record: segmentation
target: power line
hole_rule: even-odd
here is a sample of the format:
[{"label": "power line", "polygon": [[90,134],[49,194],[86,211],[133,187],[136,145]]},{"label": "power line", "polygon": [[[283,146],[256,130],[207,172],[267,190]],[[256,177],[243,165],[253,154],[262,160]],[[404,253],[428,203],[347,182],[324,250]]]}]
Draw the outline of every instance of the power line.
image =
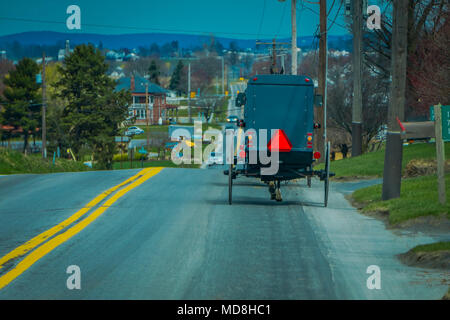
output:
[{"label": "power line", "polygon": [[335,2],[335,0],[333,0],[333,1],[327,14],[327,18],[329,16],[334,6]]},{"label": "power line", "polygon": [[[340,5],[334,19],[331,24],[327,31],[328,32],[330,31],[332,27],[335,23],[338,16],[342,7],[343,1],[341,1]],[[331,10],[330,8],[330,12],[331,14]]]},{"label": "power line", "polygon": [[[234,32],[212,31],[207,31],[179,29],[172,29],[158,28],[144,27],[128,26],[112,25],[92,24],[84,23],[83,26],[92,27],[104,28],[125,29],[132,30],[151,31],[170,32],[193,33],[198,33],[207,35],[216,34],[228,35],[255,36],[264,36],[271,37],[271,34],[258,34],[252,33]],[[36,19],[4,17],[0,17],[0,20],[16,21],[23,22],[31,22],[40,23],[57,24],[66,25],[65,21],[40,20]],[[281,36],[285,37],[290,36],[286,34]]]},{"label": "power line", "polygon": [[[305,6],[305,8],[319,16],[321,15],[316,11],[307,6]],[[333,23],[341,27],[342,28],[346,29],[347,27],[343,25],[336,22]],[[331,20],[327,15],[327,19],[331,21]]]},{"label": "power line", "polygon": [[263,5],[262,17],[261,18],[258,31],[258,35],[257,37],[259,41],[259,39],[261,30],[264,19],[265,11],[266,4],[266,0],[264,0]]},{"label": "power line", "polygon": [[284,4],[282,14],[280,21],[279,26],[274,38],[276,39],[278,35],[278,34],[280,31],[282,24],[284,20],[286,6],[287,2],[284,2]]}]

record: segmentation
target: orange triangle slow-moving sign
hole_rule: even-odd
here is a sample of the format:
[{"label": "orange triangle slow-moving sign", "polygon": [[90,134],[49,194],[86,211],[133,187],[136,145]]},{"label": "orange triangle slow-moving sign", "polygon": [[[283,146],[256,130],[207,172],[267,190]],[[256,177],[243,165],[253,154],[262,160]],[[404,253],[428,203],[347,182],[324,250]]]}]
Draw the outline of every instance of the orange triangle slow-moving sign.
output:
[{"label": "orange triangle slow-moving sign", "polygon": [[268,144],[268,148],[272,153],[272,151],[285,152],[290,152],[292,148],[292,145],[284,131],[284,130],[280,129],[279,128],[271,139]]}]

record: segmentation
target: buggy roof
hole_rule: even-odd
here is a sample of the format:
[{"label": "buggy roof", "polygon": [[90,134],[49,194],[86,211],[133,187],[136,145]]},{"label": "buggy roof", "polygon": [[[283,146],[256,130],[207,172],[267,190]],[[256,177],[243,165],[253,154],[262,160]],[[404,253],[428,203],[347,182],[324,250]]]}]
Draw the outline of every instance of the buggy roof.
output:
[{"label": "buggy roof", "polygon": [[310,77],[302,75],[293,75],[271,74],[264,75],[256,75],[248,80],[248,85],[283,85],[304,86],[314,86],[314,84]]}]

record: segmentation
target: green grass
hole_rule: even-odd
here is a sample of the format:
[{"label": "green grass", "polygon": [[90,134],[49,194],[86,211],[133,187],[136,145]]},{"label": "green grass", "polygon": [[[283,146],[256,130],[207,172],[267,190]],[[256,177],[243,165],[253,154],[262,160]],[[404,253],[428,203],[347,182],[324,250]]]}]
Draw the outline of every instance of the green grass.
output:
[{"label": "green grass", "polygon": [[[144,168],[149,167],[162,167],[183,168],[199,168],[199,165],[195,164],[184,164],[178,165],[174,164],[171,160],[151,160],[149,161],[145,161],[143,162],[143,166]],[[142,168],[142,164],[141,161],[133,161],[132,166],[130,161],[126,161],[128,162],[122,162],[122,169],[121,167],[121,163],[119,162],[114,162],[113,167],[114,170],[125,169],[138,168]]]},{"label": "green grass", "polygon": [[[167,137],[168,137],[169,127],[168,125],[151,125],[150,127],[149,125],[150,137],[152,133],[158,132],[158,133],[162,132],[167,133]],[[212,128],[221,130],[221,125],[216,123],[204,123],[203,122],[202,127],[203,132],[204,132],[211,127]],[[143,125],[136,125],[140,128],[144,130],[143,134],[133,136],[133,139],[146,139],[147,137],[147,130],[148,132],[147,126]],[[195,124],[191,123],[192,124],[186,123],[188,124],[178,124],[176,125],[185,126],[192,126]]]},{"label": "green grass", "polygon": [[[188,117],[188,109],[179,109],[177,113],[177,116],[180,117]],[[191,116],[195,115],[194,114],[193,110],[191,110]]]},{"label": "green grass", "polygon": [[381,201],[382,185],[377,185],[357,190],[352,195],[356,201],[364,205],[363,212],[371,212],[378,211],[389,212],[389,223],[393,225],[403,221],[421,216],[429,216],[427,215],[437,216],[444,214],[449,218],[450,204],[450,174],[445,175],[446,187],[447,205],[441,205],[438,200],[437,183],[437,179],[436,175],[424,176],[415,178],[403,179],[401,187],[401,194],[400,198],[393,199],[385,201]]},{"label": "green grass", "polygon": [[145,131],[144,132],[143,134],[133,136],[133,139],[146,139],[147,137],[147,132],[150,131],[150,135],[154,132],[167,132],[168,134],[168,125],[150,125],[147,129],[147,126],[145,125],[138,125],[136,126]]},{"label": "green grass", "polygon": [[[374,152],[366,153],[358,157],[344,159],[331,162],[330,170],[335,173],[337,177],[353,176],[376,177],[383,177],[384,159],[384,149]],[[404,169],[408,162],[414,159],[436,159],[435,143],[418,143],[402,147],[403,149],[402,167]],[[450,142],[446,142],[445,147],[446,159],[449,159],[450,155]],[[316,168],[320,169],[324,167],[324,165],[320,164]]]},{"label": "green grass", "polygon": [[56,159],[55,165],[52,164],[52,159],[51,157],[46,160],[42,159],[40,154],[27,155],[27,156],[20,152],[6,149],[4,148],[0,148],[0,174],[38,173],[65,172],[86,171],[90,169],[82,163],[65,159]]},{"label": "green grass", "polygon": [[412,249],[411,250],[416,253],[421,252],[429,252],[442,251],[446,251],[450,250],[450,242],[448,241],[446,242],[441,242],[433,243],[422,245],[417,246]]}]

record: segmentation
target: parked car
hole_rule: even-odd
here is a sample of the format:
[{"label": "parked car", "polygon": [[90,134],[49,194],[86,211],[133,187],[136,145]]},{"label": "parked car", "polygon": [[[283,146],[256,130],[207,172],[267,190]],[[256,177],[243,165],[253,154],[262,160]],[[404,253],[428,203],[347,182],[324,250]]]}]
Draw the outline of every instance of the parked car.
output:
[{"label": "parked car", "polygon": [[125,135],[128,136],[138,135],[144,133],[144,132],[145,131],[140,128],[136,126],[131,126],[133,127],[129,127],[125,132]]}]

